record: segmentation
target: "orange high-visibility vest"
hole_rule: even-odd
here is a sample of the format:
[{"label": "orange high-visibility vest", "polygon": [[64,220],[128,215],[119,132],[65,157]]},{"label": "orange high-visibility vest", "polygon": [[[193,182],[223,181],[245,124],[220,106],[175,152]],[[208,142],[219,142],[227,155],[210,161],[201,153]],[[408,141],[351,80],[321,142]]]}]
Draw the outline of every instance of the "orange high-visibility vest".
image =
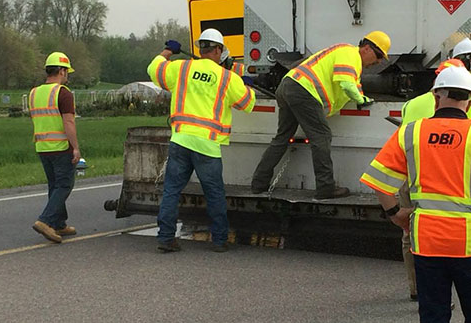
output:
[{"label": "orange high-visibility vest", "polygon": [[388,195],[394,195],[407,179],[409,184],[411,200],[416,207],[411,217],[410,222],[412,249],[412,253],[424,256],[445,257],[471,257],[471,120],[467,119],[445,118],[434,118],[415,121],[399,128],[380,151],[360,180],[367,185]]},{"label": "orange high-visibility vest", "polygon": [[302,86],[328,110],[327,116],[331,116],[335,114],[344,107],[347,102],[351,100],[340,87],[340,82],[351,82],[357,85],[358,89],[362,93],[360,78],[362,71],[362,63],[359,48],[349,44],[337,44],[322,50],[314,54],[304,61],[298,66],[290,70],[286,76],[291,78],[297,82]]},{"label": "orange high-visibility vest", "polygon": [[171,117],[172,133],[179,132],[196,136],[214,141],[221,144],[229,144],[229,136],[231,132],[232,115],[231,108],[250,113],[255,105],[255,92],[249,87],[244,85],[243,81],[240,77],[217,64],[209,59],[167,61],[164,57],[159,55],[151,63],[148,67],[148,73],[154,83],[164,89],[172,92],[171,107]]},{"label": "orange high-visibility vest", "polygon": [[34,139],[36,152],[46,152],[63,151],[68,149],[69,145],[68,139],[65,131],[63,122],[58,105],[58,100],[60,89],[63,85],[53,83],[51,84],[44,84],[31,90],[29,97],[29,108],[34,127]]}]

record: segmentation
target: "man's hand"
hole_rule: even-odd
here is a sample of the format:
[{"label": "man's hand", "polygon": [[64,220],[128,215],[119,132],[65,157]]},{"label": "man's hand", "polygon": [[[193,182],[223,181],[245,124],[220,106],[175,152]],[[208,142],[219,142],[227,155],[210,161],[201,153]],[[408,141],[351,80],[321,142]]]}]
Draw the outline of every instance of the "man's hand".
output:
[{"label": "man's hand", "polygon": [[79,161],[81,157],[81,154],[79,149],[73,149],[73,153],[72,164],[77,164]]},{"label": "man's hand", "polygon": [[181,44],[177,41],[173,40],[169,40],[165,42],[166,47],[164,48],[169,50],[174,54],[179,54],[181,51]]},{"label": "man's hand", "polygon": [[374,99],[372,98],[366,97],[368,96],[363,96],[364,102],[363,104],[359,104],[357,105],[357,109],[360,110],[365,107],[371,106],[374,102]]},{"label": "man's hand", "polygon": [[243,76],[241,77],[245,85],[249,86],[253,86],[254,84],[253,79],[251,77],[247,76]]},{"label": "man's hand", "polygon": [[391,221],[396,225],[400,227],[405,231],[408,233],[410,231],[409,226],[409,219],[410,215],[414,210],[414,208],[403,208],[401,207],[399,211],[395,215],[390,217]]}]

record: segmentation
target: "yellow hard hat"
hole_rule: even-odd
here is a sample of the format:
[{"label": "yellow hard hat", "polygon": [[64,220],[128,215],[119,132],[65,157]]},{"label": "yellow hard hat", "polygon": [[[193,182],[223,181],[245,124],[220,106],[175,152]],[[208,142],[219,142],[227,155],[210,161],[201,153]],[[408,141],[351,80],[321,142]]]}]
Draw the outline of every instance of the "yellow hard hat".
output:
[{"label": "yellow hard hat", "polygon": [[381,31],[372,31],[363,38],[366,39],[370,41],[383,53],[384,57],[384,58],[388,59],[388,54],[387,54],[389,50],[391,45],[391,41],[389,36],[385,33]]},{"label": "yellow hard hat", "polygon": [[52,66],[56,66],[65,67],[68,69],[68,73],[72,73],[75,71],[71,66],[69,58],[63,53],[61,52],[53,52],[48,56],[46,60],[45,67]]}]

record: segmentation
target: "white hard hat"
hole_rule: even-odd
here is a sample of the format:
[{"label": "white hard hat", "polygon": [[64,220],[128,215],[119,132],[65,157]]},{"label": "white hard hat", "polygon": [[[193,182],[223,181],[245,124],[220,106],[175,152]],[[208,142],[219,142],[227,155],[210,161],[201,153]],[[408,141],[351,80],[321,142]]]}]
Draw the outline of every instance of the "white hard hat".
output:
[{"label": "white hard hat", "polygon": [[230,53],[229,49],[226,46],[223,51],[221,55],[219,64],[223,63],[228,57],[229,57]]},{"label": "white hard hat", "polygon": [[459,55],[466,54],[470,54],[471,52],[471,41],[469,38],[465,38],[456,45],[455,46],[453,50],[453,58],[454,58]]},{"label": "white hard hat", "polygon": [[465,67],[460,67],[450,66],[442,71],[435,80],[435,83],[432,90],[443,88],[449,88],[462,89],[471,92],[471,74]]},{"label": "white hard hat", "polygon": [[224,44],[223,36],[218,30],[211,28],[204,30],[201,34],[198,40],[197,39],[194,43],[196,47],[200,48],[200,41],[207,41],[219,44],[223,46],[223,52],[226,47]]}]

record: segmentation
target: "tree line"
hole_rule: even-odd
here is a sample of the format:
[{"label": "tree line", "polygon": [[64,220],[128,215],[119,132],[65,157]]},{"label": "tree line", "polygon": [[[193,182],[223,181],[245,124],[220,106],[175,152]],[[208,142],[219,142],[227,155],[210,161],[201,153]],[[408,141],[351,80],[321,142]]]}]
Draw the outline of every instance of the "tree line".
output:
[{"label": "tree line", "polygon": [[145,69],[153,57],[161,51],[166,39],[176,39],[182,43],[184,49],[188,50],[189,38],[189,29],[172,19],[165,23],[157,21],[149,27],[144,37],[137,37],[132,33],[127,37],[105,35],[105,24],[108,9],[105,4],[97,0],[0,0],[0,89],[28,88],[42,82],[44,78],[44,61],[48,54],[54,51],[63,51],[68,55],[76,72],[70,77],[70,82],[73,87],[86,88],[95,85],[98,81],[124,84],[135,81],[149,80]]}]

